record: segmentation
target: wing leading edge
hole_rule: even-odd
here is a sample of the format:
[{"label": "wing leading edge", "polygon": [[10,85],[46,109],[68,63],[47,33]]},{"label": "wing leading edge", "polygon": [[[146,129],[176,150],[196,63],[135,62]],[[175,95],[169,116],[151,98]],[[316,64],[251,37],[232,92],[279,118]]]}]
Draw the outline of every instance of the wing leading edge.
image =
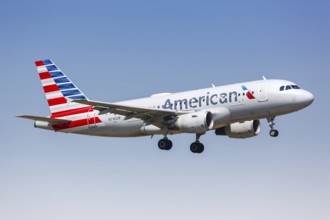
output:
[{"label": "wing leading edge", "polygon": [[186,113],[181,112],[164,110],[156,109],[143,108],[139,107],[125,105],[121,105],[104,102],[95,101],[87,100],[74,100],[72,101],[77,103],[94,106],[94,109],[103,110],[105,110],[109,112],[121,115],[126,116],[126,119],[134,118],[138,118],[146,121],[148,119],[152,121],[159,122],[164,122],[164,118],[166,117],[175,116]]}]

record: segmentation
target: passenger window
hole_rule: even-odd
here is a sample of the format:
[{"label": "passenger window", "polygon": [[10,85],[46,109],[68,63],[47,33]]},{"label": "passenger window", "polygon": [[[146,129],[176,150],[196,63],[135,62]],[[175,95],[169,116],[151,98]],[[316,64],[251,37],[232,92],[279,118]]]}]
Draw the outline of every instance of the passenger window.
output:
[{"label": "passenger window", "polygon": [[295,89],[300,89],[300,87],[296,85],[292,85],[292,88]]},{"label": "passenger window", "polygon": [[287,85],[286,88],[286,90],[292,89],[293,88],[289,85]]},{"label": "passenger window", "polygon": [[280,91],[283,91],[284,90],[284,86],[281,86],[280,89]]}]

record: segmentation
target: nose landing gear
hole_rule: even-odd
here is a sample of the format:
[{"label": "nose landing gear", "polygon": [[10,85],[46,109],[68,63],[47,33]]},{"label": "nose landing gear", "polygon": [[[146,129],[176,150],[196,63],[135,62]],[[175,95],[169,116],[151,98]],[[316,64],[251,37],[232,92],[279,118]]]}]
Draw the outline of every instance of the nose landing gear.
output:
[{"label": "nose landing gear", "polygon": [[270,130],[269,134],[271,135],[269,136],[276,137],[280,134],[279,133],[278,130],[274,129],[273,129],[271,130]]},{"label": "nose landing gear", "polygon": [[267,119],[267,120],[271,129],[269,133],[270,136],[273,137],[277,137],[279,135],[279,131],[275,129],[274,128],[275,122],[274,124],[275,117],[270,117],[268,118]]}]

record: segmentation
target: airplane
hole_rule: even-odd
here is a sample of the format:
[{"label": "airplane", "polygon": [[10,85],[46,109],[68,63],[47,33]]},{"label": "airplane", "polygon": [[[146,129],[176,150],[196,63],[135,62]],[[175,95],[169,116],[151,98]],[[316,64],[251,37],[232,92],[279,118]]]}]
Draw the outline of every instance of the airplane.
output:
[{"label": "airplane", "polygon": [[204,152],[204,146],[200,141],[200,137],[209,131],[214,130],[216,135],[223,135],[232,138],[249,138],[259,135],[261,128],[259,119],[267,119],[270,129],[269,136],[276,137],[280,134],[274,127],[275,117],[300,110],[310,105],[314,100],[313,94],[298,87],[295,83],[285,80],[270,80],[265,77],[261,80],[216,87],[212,83],[213,87],[176,93],[162,93],[151,95],[150,97],[113,103],[90,100],[83,93],[49,58],[35,62],[41,82],[51,113],[50,117],[22,115],[16,117],[34,120],[34,127],[59,132],[96,136],[119,137],[132,137],[162,135],[158,143],[159,150],[170,150],[173,145],[168,136],[183,133],[189,133],[197,135],[195,140],[190,146],[191,153],[200,153]]}]

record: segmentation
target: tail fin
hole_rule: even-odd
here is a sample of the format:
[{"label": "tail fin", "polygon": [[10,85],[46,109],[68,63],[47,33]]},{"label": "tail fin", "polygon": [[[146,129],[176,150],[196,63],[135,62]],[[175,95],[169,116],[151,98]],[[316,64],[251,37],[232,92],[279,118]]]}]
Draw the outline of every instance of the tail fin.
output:
[{"label": "tail fin", "polygon": [[72,102],[69,101],[70,99],[75,100],[87,100],[86,96],[82,93],[80,89],[74,85],[70,79],[49,59],[41,60],[35,62],[39,75],[48,103],[51,113],[51,118],[56,118],[74,115],[88,112],[92,110],[92,106],[90,106]]}]

